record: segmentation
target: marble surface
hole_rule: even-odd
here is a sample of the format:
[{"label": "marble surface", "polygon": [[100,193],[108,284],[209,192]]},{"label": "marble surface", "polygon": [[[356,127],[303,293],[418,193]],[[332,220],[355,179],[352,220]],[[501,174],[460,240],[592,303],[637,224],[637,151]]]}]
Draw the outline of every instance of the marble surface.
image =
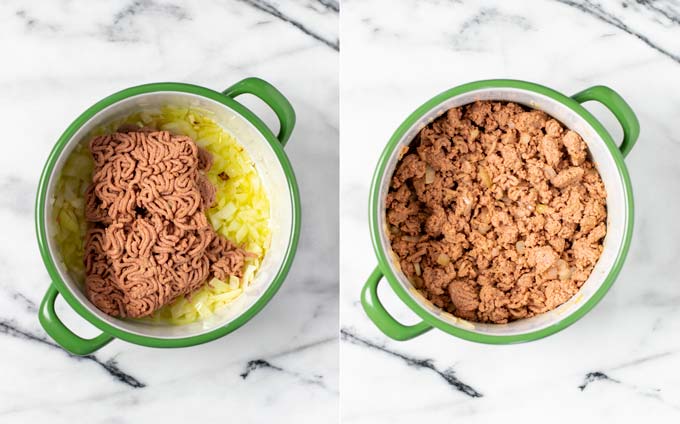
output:
[{"label": "marble surface", "polygon": [[[270,2],[254,0],[238,1],[139,0],[98,2],[61,0],[53,2],[12,0],[0,2],[0,109],[4,123],[4,150],[0,158],[0,301],[0,423],[62,423],[205,422],[230,421],[244,423],[279,422],[336,422],[338,403],[338,230],[338,167],[338,4],[334,0]],[[287,281],[266,308],[240,330],[214,342],[186,349],[158,350],[115,341],[95,354],[82,358],[69,355],[48,338],[37,321],[37,306],[50,282],[36,247],[33,218],[34,196],[41,168],[56,139],[77,115],[101,98],[129,86],[158,81],[185,81],[220,90],[247,76],[258,76],[272,82],[293,102],[299,121],[286,150],[296,170],[303,201],[303,231],[297,257]],[[57,312],[79,333],[89,337],[97,332],[60,301]],[[247,97],[242,101],[275,126],[274,115],[262,103]]]},{"label": "marble surface", "polygon": [[[680,182],[680,137],[675,129],[680,111],[680,6],[677,1],[606,1],[580,0],[540,1],[429,1],[347,0],[342,3],[341,36],[341,295],[341,383],[343,423],[401,423],[445,421],[469,423],[508,422],[634,422],[644,419],[659,422],[677,422],[680,416],[680,285],[677,269],[680,203],[677,186]],[[370,180],[380,152],[396,127],[418,106],[445,89],[474,80],[505,77],[540,82],[570,95],[596,83],[607,85],[618,91],[636,110],[642,130],[638,144],[626,160],[633,182],[636,210],[634,241],[621,275],[603,301],[580,321],[558,334],[526,345],[490,346],[463,341],[436,330],[408,342],[390,341],[368,320],[359,303],[360,288],[376,265],[368,231],[367,206]],[[416,323],[417,318],[384,283],[378,290],[388,310],[405,323]],[[602,106],[587,105],[619,139],[622,133],[612,116]]]}]

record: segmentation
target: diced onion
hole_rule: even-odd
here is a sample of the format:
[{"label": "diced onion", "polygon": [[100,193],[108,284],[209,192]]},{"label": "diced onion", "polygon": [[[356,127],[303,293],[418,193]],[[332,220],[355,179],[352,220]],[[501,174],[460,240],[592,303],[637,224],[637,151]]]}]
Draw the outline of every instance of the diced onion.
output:
[{"label": "diced onion", "polygon": [[557,279],[558,275],[557,267],[553,266],[547,270],[545,274],[545,278],[549,280],[552,280]]},{"label": "diced onion", "polygon": [[518,253],[521,254],[525,251],[525,245],[524,241],[521,241],[521,240],[517,242],[515,246]]},{"label": "diced onion", "polygon": [[550,179],[554,178],[557,174],[555,170],[551,167],[550,166],[546,166],[544,169],[544,173],[547,178]]},{"label": "diced onion", "polygon": [[449,256],[443,253],[442,253],[438,256],[437,261],[437,263],[442,266],[446,266],[450,263],[450,259]]},{"label": "diced onion", "polygon": [[561,259],[560,258],[557,262],[558,276],[560,280],[565,281],[570,279],[572,275],[572,272],[567,262]]},{"label": "diced onion", "polygon": [[544,204],[540,204],[540,203],[536,205],[535,211],[538,213],[542,214],[547,212],[548,210],[548,206]]},{"label": "diced onion", "polygon": [[428,164],[426,168],[425,177],[425,184],[430,184],[434,182],[435,176],[435,170]]},{"label": "diced onion", "polygon": [[417,276],[421,276],[421,269],[420,264],[419,262],[415,262],[414,265],[415,272]]},{"label": "diced onion", "polygon": [[480,166],[479,169],[479,176],[480,180],[485,187],[487,188],[491,188],[492,186],[492,180],[490,175],[488,171],[484,166]]}]

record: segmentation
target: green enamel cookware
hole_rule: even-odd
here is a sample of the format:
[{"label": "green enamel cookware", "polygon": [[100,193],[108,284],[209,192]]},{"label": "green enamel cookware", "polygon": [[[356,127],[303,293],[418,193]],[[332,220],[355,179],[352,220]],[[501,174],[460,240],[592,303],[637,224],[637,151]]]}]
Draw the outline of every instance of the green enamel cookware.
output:
[{"label": "green enamel cookware", "polygon": [[[37,235],[40,251],[51,281],[39,310],[39,319],[46,332],[66,350],[79,355],[90,354],[116,338],[140,345],[165,348],[190,346],[211,341],[230,333],[243,325],[261,310],[273,297],[283,282],[290,268],[297,247],[300,230],[300,208],[299,191],[292,167],[283,149],[291,135],[295,122],[295,113],[289,101],[272,85],[258,78],[247,78],[220,92],[198,86],[181,83],[155,83],[129,88],[105,98],[88,109],[71,124],[57,141],[46,162],[38,186],[35,214]],[[267,191],[270,200],[271,230],[271,245],[251,286],[231,305],[209,319],[185,325],[153,324],[138,320],[123,320],[106,315],[89,302],[82,291],[82,281],[78,281],[66,270],[54,240],[55,220],[52,209],[56,181],[67,157],[79,143],[87,142],[91,131],[115,119],[144,110],[156,110],[163,106],[192,107],[208,112],[211,118],[232,134],[247,150]],[[72,309],[101,331],[100,335],[89,339],[78,336],[64,325],[55,311],[55,300],[61,295]],[[280,124],[278,135],[274,135],[261,119],[234,99],[243,94],[251,94],[261,99],[275,112]]]},{"label": "green enamel cookware", "polygon": [[[538,84],[516,80],[486,80],[461,85],[439,94],[415,110],[397,129],[387,144],[377,164],[370,192],[369,209],[370,228],[374,250],[378,259],[378,265],[365,283],[361,295],[362,304],[368,316],[383,333],[396,340],[407,340],[418,336],[433,328],[470,341],[494,344],[503,344],[533,341],[555,333],[572,324],[593,308],[607,293],[621,270],[630,246],[634,223],[633,196],[630,179],[624,159],[631,151],[639,135],[639,123],[630,106],[613,90],[604,86],[593,86],[570,97]],[[608,231],[604,241],[604,250],[591,275],[576,295],[556,309],[540,315],[506,324],[490,324],[470,322],[456,317],[435,306],[419,293],[400,270],[390,246],[385,217],[385,199],[400,152],[410,143],[421,129],[449,109],[470,103],[477,100],[512,101],[545,112],[582,136],[602,177],[607,193]],[[419,316],[421,322],[411,325],[404,325],[393,318],[380,302],[377,287],[385,280],[404,304]],[[606,129],[582,104],[589,101],[599,102],[611,111],[623,129],[623,140],[617,143]]]}]

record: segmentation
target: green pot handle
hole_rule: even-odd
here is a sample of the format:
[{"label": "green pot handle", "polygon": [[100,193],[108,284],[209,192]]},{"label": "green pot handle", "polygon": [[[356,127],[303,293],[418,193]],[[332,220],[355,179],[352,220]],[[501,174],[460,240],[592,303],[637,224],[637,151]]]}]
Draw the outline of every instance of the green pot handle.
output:
[{"label": "green pot handle", "polygon": [[222,93],[232,99],[243,94],[251,94],[257,97],[267,104],[276,114],[280,123],[280,129],[277,138],[284,146],[291,136],[296,120],[295,112],[291,104],[283,94],[271,84],[259,78],[251,77],[240,81],[223,91]]},{"label": "green pot handle", "polygon": [[608,87],[599,85],[588,88],[572,96],[573,99],[580,103],[591,101],[598,101],[610,110],[614,115],[622,127],[624,135],[623,140],[619,148],[623,156],[626,157],[637,141],[640,131],[639,121],[632,109],[620,95],[612,89]]},{"label": "green pot handle", "polygon": [[424,321],[414,325],[407,326],[400,323],[391,316],[386,310],[379,299],[377,291],[377,286],[384,276],[380,267],[377,267],[369,277],[362,290],[361,297],[361,302],[365,311],[368,316],[381,331],[390,338],[401,341],[409,340],[422,334],[432,329],[432,326]]},{"label": "green pot handle", "polygon": [[87,355],[92,353],[103,347],[114,339],[114,337],[105,333],[91,339],[84,339],[75,334],[65,326],[57,316],[54,305],[59,292],[53,285],[50,285],[40,305],[39,320],[42,326],[49,335],[61,346],[66,350],[76,355]]}]

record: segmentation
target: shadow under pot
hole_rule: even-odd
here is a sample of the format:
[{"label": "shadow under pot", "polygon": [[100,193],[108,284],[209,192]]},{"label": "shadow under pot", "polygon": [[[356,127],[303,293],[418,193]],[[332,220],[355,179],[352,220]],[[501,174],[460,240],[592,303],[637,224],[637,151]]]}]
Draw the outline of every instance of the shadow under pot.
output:
[{"label": "shadow under pot", "polygon": [[[418,336],[433,328],[437,328],[456,337],[482,343],[503,344],[533,341],[555,333],[572,324],[587,313],[604,297],[620,272],[630,246],[633,228],[633,196],[630,179],[624,160],[625,156],[631,151],[639,135],[639,123],[630,106],[612,89],[602,86],[594,86],[570,97],[549,88],[529,82],[513,80],[485,80],[462,85],[443,92],[422,105],[400,125],[387,144],[376,167],[370,192],[369,208],[370,228],[374,250],[378,259],[378,265],[364,285],[361,296],[362,304],[367,315],[384,334],[396,340],[407,340]],[[397,256],[391,249],[385,204],[393,174],[401,156],[422,129],[450,109],[470,104],[476,101],[495,101],[512,102],[544,112],[580,135],[586,144],[606,189],[607,232],[603,242],[603,250],[590,275],[575,295],[556,308],[544,313],[503,324],[473,322],[462,319],[436,306],[417,290],[401,269]],[[380,302],[377,289],[383,277],[405,305],[423,320],[415,325],[404,325],[393,318]],[[623,128],[623,140],[618,146],[604,126],[581,104],[595,100],[610,110]]]},{"label": "shadow under pot", "polygon": [[[155,83],[129,88],[105,98],[88,109],[73,122],[59,139],[48,158],[39,182],[36,203],[36,230],[41,255],[52,281],[42,302],[39,312],[40,322],[49,335],[66,350],[78,355],[90,354],[116,338],[140,345],[163,348],[192,346],[214,340],[230,333],[246,323],[268,303],[283,283],[292,263],[300,233],[300,206],[299,191],[292,167],[283,149],[291,134],[295,123],[295,113],[290,103],[279,91],[267,82],[257,78],[247,78],[220,92],[194,85],[179,83]],[[155,111],[167,107],[199,110],[209,115],[210,120],[227,132],[246,150],[269,200],[269,245],[252,280],[234,302],[209,317],[182,325],[118,318],[107,315],[92,304],[85,295],[83,281],[67,268],[56,242],[57,222],[53,206],[55,199],[55,187],[69,156],[83,143],[87,143],[94,132],[126,116],[147,111]],[[76,335],[62,323],[55,311],[55,300],[60,294],[79,315],[103,332],[96,337],[88,339]],[[235,100],[238,95],[251,94],[261,99],[275,112],[280,124],[280,132],[275,136],[259,117]]]}]

